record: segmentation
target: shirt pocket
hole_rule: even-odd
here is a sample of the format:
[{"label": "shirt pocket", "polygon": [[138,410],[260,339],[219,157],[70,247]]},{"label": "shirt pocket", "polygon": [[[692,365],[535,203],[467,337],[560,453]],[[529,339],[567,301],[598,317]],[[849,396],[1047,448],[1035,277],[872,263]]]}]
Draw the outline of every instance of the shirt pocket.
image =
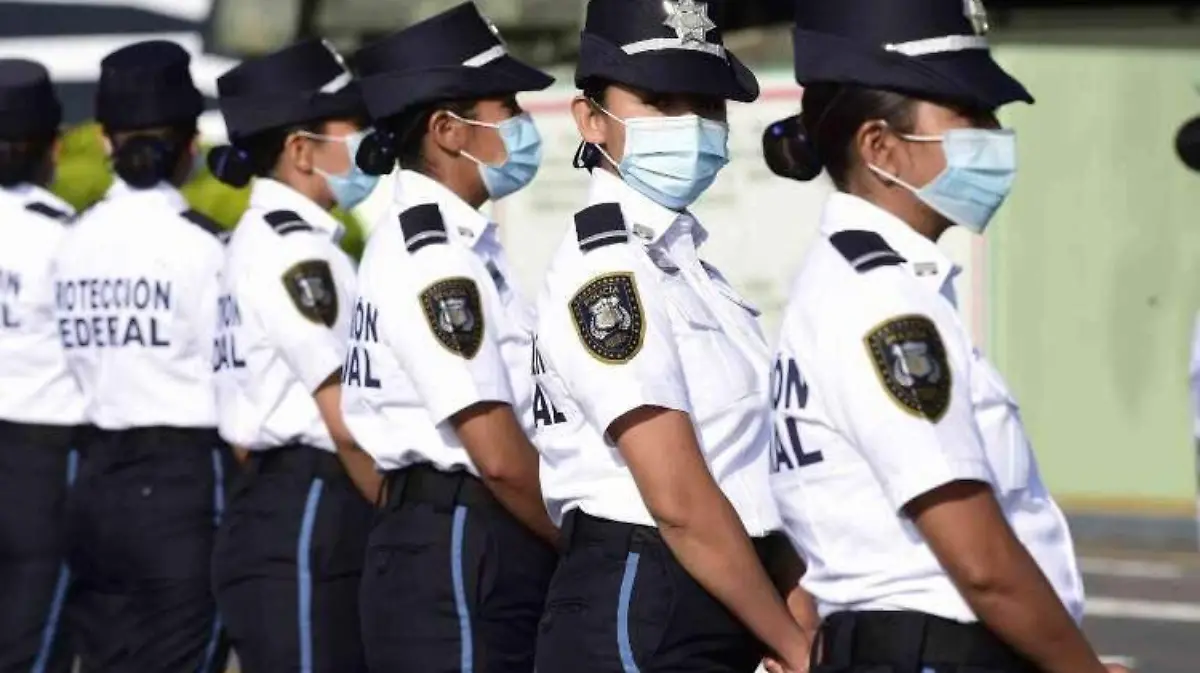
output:
[{"label": "shirt pocket", "polygon": [[1032,450],[1021,418],[1019,405],[998,370],[976,350],[973,354],[972,399],[976,421],[980,431],[988,461],[998,482],[997,486],[1000,494],[1006,496],[1029,488],[1034,461]]},{"label": "shirt pocket", "polygon": [[741,353],[732,339],[725,331],[713,310],[681,279],[670,279],[663,284],[674,335],[678,346],[678,353],[693,410],[698,419],[704,419],[724,410],[729,404],[760,392],[756,387],[756,373],[752,363]]}]

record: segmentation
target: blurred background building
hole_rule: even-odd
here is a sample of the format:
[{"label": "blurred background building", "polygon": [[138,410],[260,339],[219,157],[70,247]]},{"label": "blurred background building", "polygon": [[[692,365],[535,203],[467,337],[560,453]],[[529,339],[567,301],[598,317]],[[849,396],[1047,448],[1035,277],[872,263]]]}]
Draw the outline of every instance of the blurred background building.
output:
[{"label": "blurred background building", "polygon": [[[1021,172],[1014,195],[984,240],[954,232],[943,244],[965,268],[958,281],[968,321],[980,346],[990,351],[1013,385],[1048,484],[1071,512],[1078,535],[1152,546],[1196,547],[1198,471],[1188,384],[1189,343],[1200,298],[1200,175],[1188,172],[1173,154],[1175,131],[1200,111],[1200,2],[993,0],[987,2],[998,59],[1027,84],[1039,103],[1005,110],[1004,121],[1019,130]],[[216,77],[240,58],[270,51],[303,36],[323,36],[348,53],[366,41],[457,4],[459,0],[33,0],[0,3],[0,55],[20,55],[44,61],[60,83],[74,125],[57,190],[81,207],[100,197],[109,182],[96,130],[89,125],[92,87],[102,55],[128,42],[155,36],[179,41],[196,56],[196,80],[211,97]],[[791,274],[813,234],[826,184],[798,185],[771,176],[758,157],[759,136],[768,122],[796,111],[799,91],[790,81],[790,0],[733,0],[725,3],[724,25],[737,28],[728,41],[764,80],[764,101],[732,110],[734,161],[700,211],[714,233],[710,255],[763,308],[769,330],[774,331]],[[511,246],[522,252],[520,274],[528,286],[536,280],[572,209],[582,203],[582,177],[567,168],[577,138],[566,114],[583,0],[477,0],[517,53],[561,76],[555,90],[528,99],[547,140],[547,162],[535,185],[495,209]],[[202,175],[187,191],[195,206],[232,225],[246,197]],[[382,189],[360,213],[348,247],[358,248],[388,190]],[[220,142],[223,132],[218,115],[209,115],[202,129],[207,141]]]}]

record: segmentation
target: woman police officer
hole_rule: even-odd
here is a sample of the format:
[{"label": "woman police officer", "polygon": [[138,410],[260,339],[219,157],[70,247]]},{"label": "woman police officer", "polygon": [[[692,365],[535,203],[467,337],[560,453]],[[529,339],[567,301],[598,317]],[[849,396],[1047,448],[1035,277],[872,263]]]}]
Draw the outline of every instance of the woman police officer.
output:
[{"label": "woman police officer", "polygon": [[532,384],[528,370],[531,317],[516,287],[495,225],[477,209],[527,185],[541,160],[539,133],[517,104],[516,94],[546,88],[554,80],[509,55],[497,32],[468,2],[420,22],[361,50],[354,58],[376,133],[366,139],[357,160],[372,173],[385,174],[400,165],[392,206],[368,242],[359,276],[359,294],[343,378],[343,407],[350,430],[386,475],[383,508],[371,532],[361,594],[363,633],[369,670],[390,673],[444,673],[475,670],[522,673],[532,670],[537,626],[556,556],[552,545],[559,533],[548,517],[539,487],[537,453],[527,437]]},{"label": "woman police officer", "polygon": [[1042,483],[1014,401],[1000,375],[973,345],[956,311],[952,280],[958,270],[934,243],[955,224],[981,234],[1011,187],[1016,166],[1014,133],[999,127],[993,112],[1002,104],[1032,100],[1024,87],[1000,68],[988,53],[986,12],[979,0],[847,0],[826,4],[797,0],[795,75],[804,88],[801,125],[779,136],[793,160],[791,176],[810,180],[823,165],[838,190],[825,205],[819,239],[808,254],[793,287],[772,372],[776,435],[772,482],[791,538],[808,563],[803,582],[823,615],[819,671],[970,671],[1069,673],[1106,671],[1079,629],[1084,591],[1065,519]]},{"label": "woman police officer", "polygon": [[590,205],[579,213],[554,257],[539,299],[533,369],[537,383],[534,409],[546,497],[555,517],[563,519],[564,557],[552,583],[538,648],[538,670],[595,673],[672,670],[752,672],[763,656],[759,638],[794,670],[802,670],[808,653],[806,635],[790,617],[761,564],[768,535],[782,526],[768,489],[769,412],[765,405],[769,353],[752,308],[696,253],[707,234],[687,208],[711,185],[728,158],[726,100],[753,101],[760,91],[753,75],[723,44],[718,25],[720,3],[689,0],[593,0],[588,6],[576,83],[584,91],[571,107],[583,141],[577,163],[592,171]]},{"label": "woman police officer", "polygon": [[63,504],[79,458],[76,449],[84,416],[84,400],[66,365],[54,312],[54,290],[51,275],[53,256],[66,231],[74,210],[46,189],[53,177],[62,110],[44,66],[30,61],[0,59],[0,383],[0,550],[0,670],[70,671],[71,658],[60,622],[70,576],[64,562]]},{"label": "woman police officer", "polygon": [[365,114],[359,88],[332,47],[312,39],[242,63],[217,79],[219,101],[233,145],[214,148],[207,159],[217,178],[240,188],[254,178],[249,207],[229,240],[213,359],[222,436],[247,454],[244,476],[233,493],[213,551],[216,597],[243,672],[293,671],[355,673],[365,670],[358,617],[358,586],[379,478],[370,459],[356,447],[340,411],[340,377],[355,292],[354,262],[337,246],[343,227],[328,211],[337,205],[349,210],[369,195],[379,178],[358,171],[353,159],[363,135],[359,122]]},{"label": "woman police officer", "polygon": [[88,421],[98,427],[97,438],[84,447],[79,478],[67,504],[76,584],[72,592],[85,670],[133,670],[148,673],[187,670],[214,671],[224,667],[221,631],[210,587],[212,543],[223,505],[232,454],[218,436],[211,361],[223,251],[216,224],[190,209],[178,189],[191,175],[197,154],[196,127],[204,101],[191,80],[188,53],[172,42],[146,41],[124,47],[102,60],[95,110],[111,151],[116,180],[103,200],[77,218],[56,257],[56,310],[68,364],[84,395]]}]

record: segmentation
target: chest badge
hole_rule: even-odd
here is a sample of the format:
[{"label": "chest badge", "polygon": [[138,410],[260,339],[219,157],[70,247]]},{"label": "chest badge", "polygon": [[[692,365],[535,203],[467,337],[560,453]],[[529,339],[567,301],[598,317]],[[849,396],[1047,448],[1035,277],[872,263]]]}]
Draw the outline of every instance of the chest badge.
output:
[{"label": "chest badge", "polygon": [[877,327],[866,336],[865,343],[880,380],[894,401],[907,412],[935,423],[942,419],[949,407],[952,381],[951,373],[944,344],[934,323],[926,317],[911,315],[894,318]]},{"label": "chest badge", "polygon": [[298,311],[311,321],[331,328],[335,323],[338,313],[338,299],[330,265],[322,260],[308,260],[297,264],[286,271],[282,278],[284,286]]},{"label": "chest badge", "polygon": [[420,293],[420,302],[429,327],[440,344],[450,351],[466,359],[472,359],[477,355],[482,343],[484,330],[484,320],[478,288],[473,280],[463,277],[440,280]]},{"label": "chest badge", "polygon": [[645,329],[644,318],[635,280],[630,273],[615,273],[601,276],[588,283],[571,300],[569,306],[580,339],[589,352],[600,361],[610,364],[620,364],[630,361],[641,350]]}]

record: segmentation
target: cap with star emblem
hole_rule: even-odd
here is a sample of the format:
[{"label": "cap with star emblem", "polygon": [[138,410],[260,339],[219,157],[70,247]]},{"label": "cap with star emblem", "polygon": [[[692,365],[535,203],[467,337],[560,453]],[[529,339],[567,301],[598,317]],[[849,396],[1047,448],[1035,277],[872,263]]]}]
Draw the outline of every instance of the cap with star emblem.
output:
[{"label": "cap with star emblem", "polygon": [[358,117],[365,113],[359,88],[340,55],[331,45],[322,40],[313,39],[301,42],[265,56],[244,61],[217,79],[219,105],[233,142],[264,131],[321,119]]},{"label": "cap with star emblem", "polygon": [[581,41],[581,50],[575,80],[581,89],[596,80],[606,80],[662,94],[692,94],[718,97],[748,103],[758,98],[759,86],[754,74],[724,45],[722,31],[716,20],[721,14],[721,0],[590,0]]},{"label": "cap with star emblem", "polygon": [[11,139],[20,139],[56,133],[62,118],[62,109],[45,67],[38,63],[20,59],[0,59],[0,138]]},{"label": "cap with star emblem", "polygon": [[375,43],[363,47],[351,61],[361,77],[365,101],[372,118],[381,119],[400,114],[416,106],[446,100],[472,100],[546,89],[555,81],[551,76],[512,57],[494,24],[484,17],[473,3],[468,2],[413,25]]},{"label": "cap with star emblem", "polygon": [[802,86],[811,83],[843,83],[894,91],[991,110],[1015,101],[1034,102],[1024,86],[1001,68],[991,57],[987,35],[990,27],[983,0],[839,0],[835,2],[796,1],[794,49],[796,79]]}]

